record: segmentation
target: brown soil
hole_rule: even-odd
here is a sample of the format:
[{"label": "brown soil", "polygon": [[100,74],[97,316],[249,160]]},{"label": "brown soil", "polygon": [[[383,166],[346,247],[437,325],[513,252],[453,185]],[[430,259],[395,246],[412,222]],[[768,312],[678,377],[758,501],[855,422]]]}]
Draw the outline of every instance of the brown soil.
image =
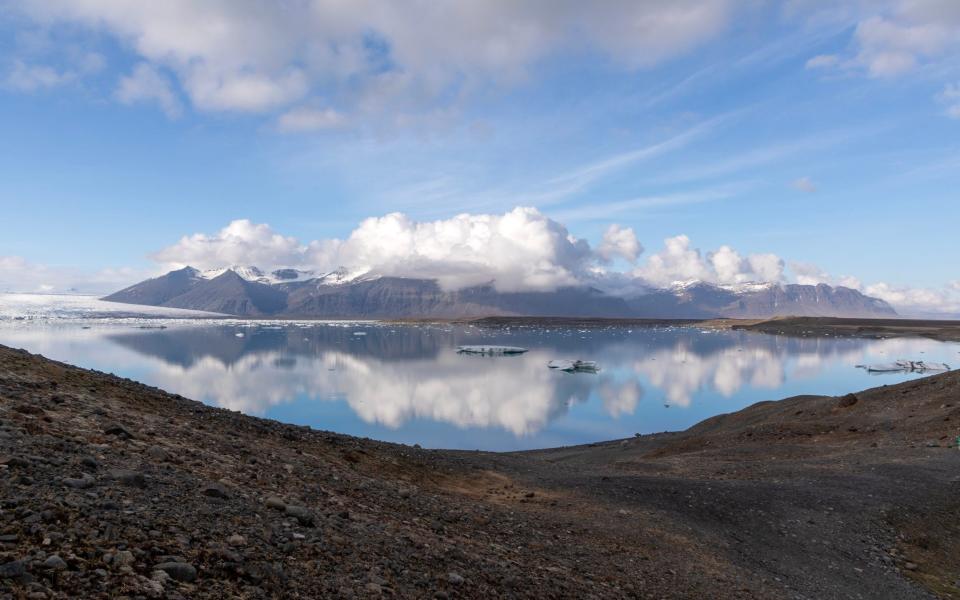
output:
[{"label": "brown soil", "polygon": [[960,341],[960,321],[895,319],[863,319],[804,317],[786,317],[760,321],[750,321],[738,322],[734,320],[729,321],[729,328],[785,335],[821,336],[828,335],[850,337],[867,337],[878,338],[918,336],[947,341]]},{"label": "brown soil", "polygon": [[217,409],[128,380],[61,364],[0,346],[0,597],[31,598],[259,598],[394,597],[427,598],[899,598],[960,597],[960,456],[954,440],[960,432],[960,373],[949,373],[839,398],[807,396],[757,404],[737,413],[712,418],[686,431],[576,447],[508,454],[422,450],[297,427]]}]

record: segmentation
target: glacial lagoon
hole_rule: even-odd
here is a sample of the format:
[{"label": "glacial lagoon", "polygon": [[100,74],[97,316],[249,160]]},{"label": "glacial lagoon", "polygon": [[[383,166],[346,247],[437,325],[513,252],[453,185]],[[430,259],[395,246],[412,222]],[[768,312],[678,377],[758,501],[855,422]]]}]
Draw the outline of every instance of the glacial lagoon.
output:
[{"label": "glacial lagoon", "polygon": [[[734,411],[754,403],[801,394],[840,394],[922,376],[915,373],[869,374],[854,366],[908,358],[957,364],[960,360],[960,344],[921,339],[871,339],[790,337],[689,327],[609,327],[592,329],[537,327],[484,328],[470,325],[404,325],[363,322],[260,322],[157,319],[0,320],[0,344],[27,349],[54,359],[127,377],[213,405],[257,416],[374,439],[439,448],[514,450],[573,445],[686,428],[712,415]],[[530,348],[521,356],[471,356],[456,353],[457,345],[495,343]],[[598,361],[599,373],[567,373],[546,368],[548,360],[577,358]]]}]

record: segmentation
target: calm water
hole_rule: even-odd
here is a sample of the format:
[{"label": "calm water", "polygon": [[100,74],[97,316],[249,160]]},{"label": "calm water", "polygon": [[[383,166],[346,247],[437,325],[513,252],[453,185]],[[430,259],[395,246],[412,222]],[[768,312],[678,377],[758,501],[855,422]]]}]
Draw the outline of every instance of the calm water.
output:
[{"label": "calm water", "polygon": [[[464,327],[316,323],[256,325],[241,323],[205,324],[165,321],[166,329],[140,329],[141,322],[90,321],[14,323],[0,323],[0,343],[37,352],[52,358],[125,376],[214,405],[283,421],[367,437],[432,447],[503,450],[567,445],[684,428],[714,414],[736,410],[755,402],[800,394],[839,394],[918,376],[906,374],[870,375],[854,365],[908,358],[960,363],[960,344],[920,340],[802,339],[736,332],[707,332],[694,328],[613,328],[594,330],[527,328],[492,330]],[[498,343],[530,347],[530,353],[515,357],[458,356],[455,346],[472,343]],[[569,374],[546,369],[546,362],[558,358],[596,359],[603,369],[597,374]]]}]

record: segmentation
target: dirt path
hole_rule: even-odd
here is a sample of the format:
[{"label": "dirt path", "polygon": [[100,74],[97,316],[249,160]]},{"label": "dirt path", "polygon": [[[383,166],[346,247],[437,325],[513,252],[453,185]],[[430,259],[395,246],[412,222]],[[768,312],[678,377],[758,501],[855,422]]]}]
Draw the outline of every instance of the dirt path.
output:
[{"label": "dirt path", "polygon": [[0,596],[30,598],[408,597],[520,598],[897,598],[958,597],[960,572],[960,454],[954,444],[960,425],[960,372],[859,393],[855,398],[802,397],[758,405],[704,422],[689,430],[579,447],[510,454],[434,451],[376,442],[258,419],[216,409],[136,383],[0,347]]}]

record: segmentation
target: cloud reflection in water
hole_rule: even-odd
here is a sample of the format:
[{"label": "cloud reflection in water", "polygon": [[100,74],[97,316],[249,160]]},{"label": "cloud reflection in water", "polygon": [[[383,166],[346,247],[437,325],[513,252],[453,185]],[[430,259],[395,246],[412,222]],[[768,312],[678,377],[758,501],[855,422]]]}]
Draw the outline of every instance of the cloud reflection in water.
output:
[{"label": "cloud reflection in water", "polygon": [[[687,426],[712,414],[734,410],[758,400],[782,397],[780,390],[799,380],[810,381],[810,393],[833,393],[837,385],[858,389],[874,384],[851,366],[874,357],[950,355],[948,346],[928,340],[859,340],[782,338],[735,332],[704,333],[694,329],[623,330],[589,331],[519,329],[492,332],[468,327],[366,326],[367,336],[352,336],[354,327],[324,325],[244,328],[245,337],[236,337],[237,326],[200,326],[172,325],[166,330],[140,330],[116,326],[81,330],[79,326],[0,328],[0,341],[85,366],[116,372],[211,404],[256,415],[272,416],[280,409],[289,421],[309,412],[312,426],[338,430],[342,425],[326,407],[347,406],[354,417],[368,426],[398,432],[417,423],[431,423],[466,431],[499,430],[517,439],[531,440],[551,430],[564,432],[561,441],[572,443]],[[497,341],[530,347],[532,351],[520,357],[482,357],[458,355],[453,350],[457,344]],[[569,374],[546,369],[546,361],[557,358],[589,358],[602,364],[600,374]],[[347,432],[390,437],[375,430]],[[675,407],[668,418],[662,404]],[[468,447],[484,447],[472,440]]]}]

